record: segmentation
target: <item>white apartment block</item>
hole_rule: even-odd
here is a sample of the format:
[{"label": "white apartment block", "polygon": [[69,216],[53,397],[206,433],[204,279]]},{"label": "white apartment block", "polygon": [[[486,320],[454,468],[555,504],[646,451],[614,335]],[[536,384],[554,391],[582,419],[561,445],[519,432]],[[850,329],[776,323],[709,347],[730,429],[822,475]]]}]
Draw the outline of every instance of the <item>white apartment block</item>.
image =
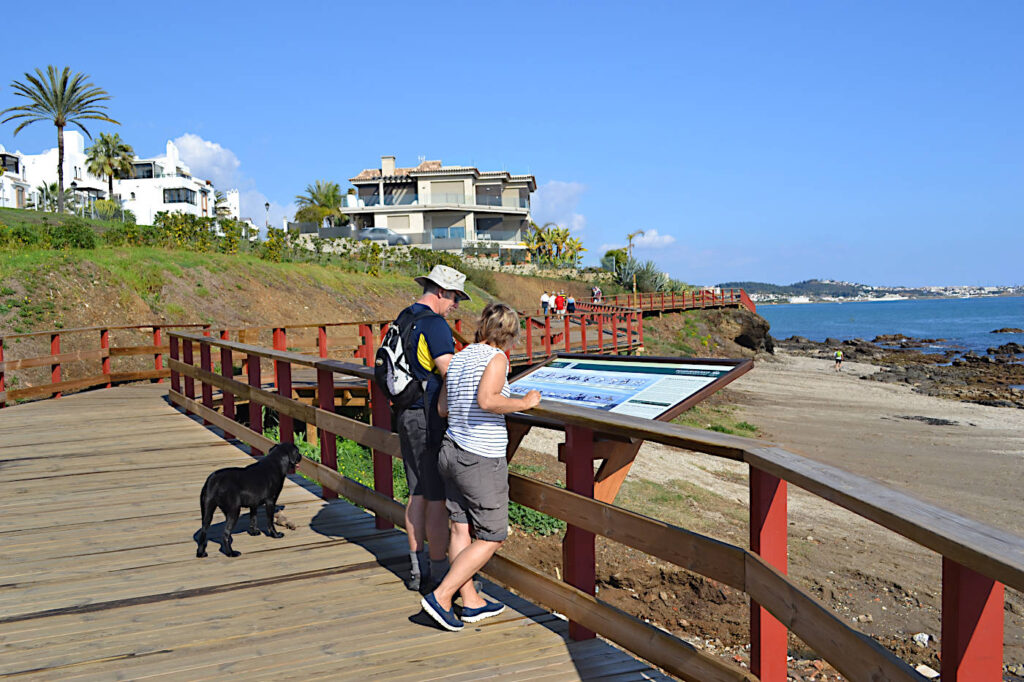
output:
[{"label": "white apartment block", "polygon": [[[85,138],[79,131],[64,130],[64,189],[72,189],[80,202],[98,199],[112,199],[133,212],[139,224],[151,224],[157,213],[162,211],[185,213],[202,217],[216,216],[214,188],[210,181],[193,177],[188,166],[181,161],[177,147],[172,141],[167,141],[164,156],[134,159],[131,177],[114,180],[114,197],[108,197],[108,183],[106,178],[99,178],[88,172]],[[57,165],[58,151],[56,147],[35,155],[2,153],[3,164],[22,167],[21,179],[25,185],[23,203],[17,207],[39,206],[42,202],[37,188],[57,182]],[[226,195],[232,218],[239,218],[238,190],[227,190]],[[12,195],[10,206],[15,206],[19,195]]]},{"label": "white apartment block", "polygon": [[26,178],[25,167],[21,154],[15,153],[8,153],[2,145],[0,145],[0,208],[26,208],[31,198],[32,187]]},{"label": "white apartment block", "polygon": [[354,227],[386,227],[409,238],[411,244],[429,248],[454,250],[475,242],[498,242],[508,246],[520,242],[530,219],[530,194],[537,189],[533,175],[514,175],[504,171],[481,171],[471,166],[443,166],[441,161],[423,161],[416,167],[396,168],[394,156],[382,156],[380,168],[364,170],[349,180],[355,187],[355,194],[346,195],[343,211],[350,217]]}]

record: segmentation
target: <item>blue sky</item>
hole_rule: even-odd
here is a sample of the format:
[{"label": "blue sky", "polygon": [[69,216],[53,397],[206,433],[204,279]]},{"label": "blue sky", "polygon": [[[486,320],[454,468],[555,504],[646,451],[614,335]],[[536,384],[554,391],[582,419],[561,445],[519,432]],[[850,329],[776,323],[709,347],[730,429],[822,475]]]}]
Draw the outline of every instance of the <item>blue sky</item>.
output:
[{"label": "blue sky", "polygon": [[[262,223],[264,200],[272,202],[272,220],[289,212],[294,197],[315,179],[332,179],[347,187],[347,178],[393,153],[401,165],[414,165],[419,157],[537,176],[533,218],[569,225],[587,246],[589,264],[635,229],[647,231],[634,250],[680,280],[702,285],[743,279],[785,283],[817,277],[884,285],[1024,284],[1024,89],[1022,83],[1024,4],[1017,2],[540,3],[421,2],[293,3],[112,3],[88,8],[68,3],[18,3],[4,11],[8,47],[0,64],[0,109],[19,103],[7,85],[35,67],[68,64],[110,92],[117,132],[143,156],[161,155],[167,139],[176,139],[194,172],[243,191],[243,211]],[[0,144],[32,154],[56,145],[53,127],[37,122],[12,139],[13,125],[0,126]]]}]

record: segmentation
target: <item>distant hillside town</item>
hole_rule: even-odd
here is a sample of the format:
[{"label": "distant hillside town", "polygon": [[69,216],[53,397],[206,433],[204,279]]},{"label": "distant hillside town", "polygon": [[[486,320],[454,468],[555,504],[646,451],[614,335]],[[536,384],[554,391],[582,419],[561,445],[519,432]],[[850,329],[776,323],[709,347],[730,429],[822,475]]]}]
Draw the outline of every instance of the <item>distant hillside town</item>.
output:
[{"label": "distant hillside town", "polygon": [[875,301],[932,298],[957,298],[1024,295],[1024,286],[946,286],[900,287],[875,286],[844,281],[811,279],[788,285],[781,285],[749,281],[721,283],[715,286],[726,289],[731,288],[744,288],[752,300],[758,303],[801,303],[835,301]]}]

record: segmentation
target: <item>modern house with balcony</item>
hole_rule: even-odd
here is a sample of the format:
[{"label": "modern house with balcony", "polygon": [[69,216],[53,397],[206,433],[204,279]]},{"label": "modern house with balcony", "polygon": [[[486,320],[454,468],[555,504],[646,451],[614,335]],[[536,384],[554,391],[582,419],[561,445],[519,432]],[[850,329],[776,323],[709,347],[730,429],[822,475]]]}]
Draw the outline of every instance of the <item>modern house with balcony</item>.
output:
[{"label": "modern house with balcony", "polygon": [[417,167],[396,168],[394,156],[382,156],[380,168],[366,169],[349,180],[355,187],[355,193],[346,196],[343,210],[350,218],[354,228],[385,227],[408,238],[411,244],[427,248],[460,250],[467,245],[482,242],[496,242],[504,246],[516,245],[521,241],[530,220],[530,194],[536,190],[536,179],[531,175],[514,175],[504,171],[484,171],[468,166],[443,166],[441,161],[422,161]]}]

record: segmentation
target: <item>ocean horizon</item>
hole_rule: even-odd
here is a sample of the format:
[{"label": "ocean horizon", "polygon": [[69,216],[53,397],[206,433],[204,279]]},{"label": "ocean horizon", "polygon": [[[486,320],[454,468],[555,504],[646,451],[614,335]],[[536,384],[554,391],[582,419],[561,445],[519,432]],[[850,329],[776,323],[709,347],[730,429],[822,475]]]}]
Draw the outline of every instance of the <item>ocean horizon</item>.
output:
[{"label": "ocean horizon", "polygon": [[990,333],[999,328],[1024,328],[1024,297],[979,297],[975,298],[918,299],[759,305],[756,311],[771,324],[770,334],[780,340],[796,335],[820,342],[828,338],[846,340],[858,338],[870,341],[879,335],[900,334],[919,339],[942,339],[921,350],[936,352],[948,350],[974,351],[983,354],[989,349],[1012,341],[1024,345],[1024,333]]}]

